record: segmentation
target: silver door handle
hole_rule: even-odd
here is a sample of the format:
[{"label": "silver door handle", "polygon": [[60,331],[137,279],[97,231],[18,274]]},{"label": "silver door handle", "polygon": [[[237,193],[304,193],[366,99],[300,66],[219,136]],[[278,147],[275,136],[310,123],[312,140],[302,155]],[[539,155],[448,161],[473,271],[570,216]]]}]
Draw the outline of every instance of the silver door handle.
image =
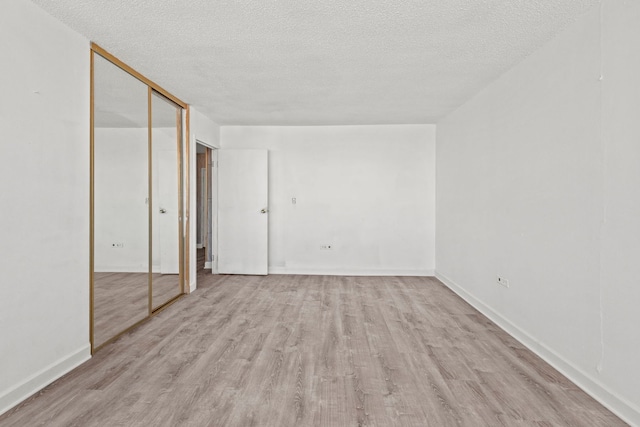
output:
[{"label": "silver door handle", "polygon": [[162,215],[163,214],[167,212],[167,210],[163,208],[160,208],[159,211]]},{"label": "silver door handle", "polygon": [[266,208],[262,208],[264,209],[261,209],[260,213],[263,214],[267,213],[268,211],[268,209]]}]

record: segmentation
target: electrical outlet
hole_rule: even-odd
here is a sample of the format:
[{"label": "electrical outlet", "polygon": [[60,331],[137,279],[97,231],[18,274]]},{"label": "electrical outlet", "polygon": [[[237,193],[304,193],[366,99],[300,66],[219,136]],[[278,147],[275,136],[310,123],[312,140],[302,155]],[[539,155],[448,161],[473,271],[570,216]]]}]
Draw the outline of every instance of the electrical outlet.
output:
[{"label": "electrical outlet", "polygon": [[124,243],[113,243],[112,246],[114,248],[122,248],[124,247]]},{"label": "electrical outlet", "polygon": [[333,245],[329,244],[322,244],[321,246],[320,244],[320,249],[323,250],[331,250],[333,249]]},{"label": "electrical outlet", "polygon": [[497,278],[497,282],[498,284],[507,288],[509,288],[510,287],[509,282],[507,279],[502,276],[498,275]]}]

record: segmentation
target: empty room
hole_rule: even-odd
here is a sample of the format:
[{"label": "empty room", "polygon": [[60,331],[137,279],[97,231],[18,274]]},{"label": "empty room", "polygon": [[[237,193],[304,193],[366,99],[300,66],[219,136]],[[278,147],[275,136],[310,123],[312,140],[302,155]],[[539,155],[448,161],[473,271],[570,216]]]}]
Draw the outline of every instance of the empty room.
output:
[{"label": "empty room", "polygon": [[640,166],[640,2],[624,0],[281,1],[146,1],[4,0],[0,5],[0,218],[0,426],[640,426]]}]

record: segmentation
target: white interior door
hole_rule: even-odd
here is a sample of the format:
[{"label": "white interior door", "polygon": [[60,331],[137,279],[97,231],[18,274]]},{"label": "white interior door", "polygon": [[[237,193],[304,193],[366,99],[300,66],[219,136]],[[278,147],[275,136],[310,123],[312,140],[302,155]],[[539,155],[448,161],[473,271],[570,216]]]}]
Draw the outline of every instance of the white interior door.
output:
[{"label": "white interior door", "polygon": [[158,223],[158,232],[160,259],[160,274],[179,274],[179,219],[177,154],[175,150],[163,150],[157,152],[158,158],[158,201],[157,205],[159,214],[157,217]]},{"label": "white interior door", "polygon": [[268,150],[218,150],[218,272],[222,274],[241,274],[264,275],[268,273]]}]

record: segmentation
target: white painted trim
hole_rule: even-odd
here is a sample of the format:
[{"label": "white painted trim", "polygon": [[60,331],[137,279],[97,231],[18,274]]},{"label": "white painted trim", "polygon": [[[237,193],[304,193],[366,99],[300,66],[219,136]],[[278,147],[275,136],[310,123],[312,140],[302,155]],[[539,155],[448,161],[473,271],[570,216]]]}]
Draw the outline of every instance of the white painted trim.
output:
[{"label": "white painted trim", "polygon": [[640,409],[630,402],[619,396],[592,376],[581,370],[546,346],[526,332],[495,311],[489,306],[468,292],[462,287],[444,275],[436,271],[435,275],[442,283],[518,341],[540,357],[573,382],[588,394],[623,420],[631,425],[640,425]]},{"label": "white painted trim", "polygon": [[345,276],[416,276],[425,277],[434,276],[434,270],[422,270],[386,269],[382,270],[356,269],[310,269],[298,268],[276,267],[269,267],[269,274],[302,275],[322,275]]},{"label": "white painted trim", "polygon": [[198,282],[194,281],[190,283],[189,288],[189,293],[190,293],[194,292],[197,288],[197,283]]},{"label": "white painted trim", "polygon": [[193,136],[195,143],[195,144],[199,144],[211,149],[220,149],[220,144],[215,144],[211,143],[211,144],[200,139],[195,135]]},{"label": "white painted trim", "polygon": [[90,345],[88,342],[87,345],[73,353],[53,363],[30,377],[21,383],[5,392],[0,395],[0,416],[21,402],[53,382],[91,358],[91,352]]},{"label": "white painted trim", "polygon": [[[197,164],[196,160],[197,146],[199,144],[211,149],[215,161],[217,154],[217,150],[220,149],[220,142],[216,143],[210,143],[201,139],[193,131],[190,135],[190,146],[191,152],[189,161],[191,166],[190,176],[188,178],[191,183],[190,205],[191,219],[189,233],[191,243],[189,264],[187,267],[193,276],[194,283],[189,284],[191,292],[197,289],[197,275],[196,258],[195,254],[197,249],[201,249],[204,245],[202,243],[198,244],[197,229],[197,213],[196,198],[197,178],[196,168]],[[213,208],[210,220],[214,221],[214,234],[217,233],[217,210]],[[215,251],[216,245],[216,234],[212,236],[212,247]],[[214,192],[214,201],[217,196],[217,187]],[[217,168],[213,168],[213,173],[217,175]],[[190,123],[193,125],[193,121]]]},{"label": "white painted trim", "polygon": [[107,266],[109,267],[96,266],[94,270],[97,273],[148,273],[148,267],[132,266]]},{"label": "white painted trim", "polygon": [[204,269],[211,269],[212,267],[212,262],[208,261],[207,260],[204,264]]},{"label": "white painted trim", "polygon": [[[148,273],[148,267],[144,266],[111,266],[105,267],[97,266],[93,269],[97,273]],[[159,265],[155,265],[151,267],[153,273],[160,273],[161,270]]]}]

